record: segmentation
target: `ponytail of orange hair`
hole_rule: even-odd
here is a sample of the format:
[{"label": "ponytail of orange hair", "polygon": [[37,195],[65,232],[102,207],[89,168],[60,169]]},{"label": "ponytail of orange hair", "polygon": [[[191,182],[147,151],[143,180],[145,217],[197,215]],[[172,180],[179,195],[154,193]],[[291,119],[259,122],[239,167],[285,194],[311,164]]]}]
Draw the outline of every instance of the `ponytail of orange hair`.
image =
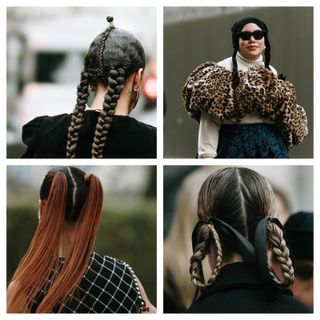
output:
[{"label": "ponytail of orange hair", "polygon": [[55,277],[50,287],[48,289],[48,280],[57,266],[59,259],[59,249],[63,233],[63,228],[65,224],[65,217],[67,190],[67,179],[65,174],[61,171],[57,171],[53,179],[44,212],[41,212],[40,222],[27,252],[17,269],[14,275],[8,292],[7,309],[7,313],[26,313],[30,312],[31,304],[41,290],[45,288],[46,292],[45,296],[39,305],[36,311],[38,313],[51,313],[55,308],[55,312],[60,312],[64,304],[68,302],[68,298],[74,291],[76,287],[80,282],[87,268],[98,228],[102,210],[102,206],[103,192],[100,180],[95,175],[85,175],[85,181],[89,186],[88,193],[78,219],[74,224],[75,229],[74,238],[71,249],[64,257],[64,262],[62,267]]}]

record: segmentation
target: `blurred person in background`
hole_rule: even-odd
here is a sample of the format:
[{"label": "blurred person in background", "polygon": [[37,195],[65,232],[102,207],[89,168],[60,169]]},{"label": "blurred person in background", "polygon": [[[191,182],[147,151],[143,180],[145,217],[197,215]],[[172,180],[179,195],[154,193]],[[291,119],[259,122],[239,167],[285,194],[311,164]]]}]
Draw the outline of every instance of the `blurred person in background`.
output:
[{"label": "blurred person in background", "polygon": [[292,289],[295,297],[297,299],[312,309],[313,309],[313,212],[301,211],[291,215],[284,226],[285,231],[288,239],[288,243],[293,259],[295,271],[295,281]]},{"label": "blurred person in background", "polygon": [[102,212],[103,192],[100,180],[94,174],[87,174],[79,169],[72,167],[61,167],[50,170],[44,178],[40,191],[39,209],[38,213],[39,223],[29,248],[19,265],[9,285],[7,293],[7,312],[12,313],[116,313],[155,312],[155,309],[148,299],[142,285],[128,264],[115,258],[104,256],[94,251],[93,248]]},{"label": "blurred person in background", "polygon": [[277,71],[270,65],[271,49],[267,24],[255,17],[246,17],[235,23],[232,28],[232,36],[233,52],[232,56],[218,63],[206,62],[197,67],[189,76],[183,88],[182,93],[185,108],[190,116],[199,122],[198,143],[198,158],[288,158],[288,151],[295,145],[301,142],[308,133],[306,113],[303,108],[296,103],[296,96],[294,86],[289,82],[284,80],[282,75],[278,76]]},{"label": "blurred person in background", "polygon": [[[196,221],[196,205],[198,192],[203,182],[207,177],[211,173],[215,170],[219,169],[219,167],[212,168],[204,167],[201,168],[195,167],[197,170],[189,174],[183,181],[176,197],[173,217],[170,229],[164,242],[164,313],[177,313],[184,312],[191,304],[194,292],[194,287],[191,281],[185,281],[189,276],[188,266],[186,264],[192,254],[192,247],[189,239]],[[165,202],[172,201],[170,194],[169,197],[165,198]],[[170,179],[169,173],[165,177]],[[182,172],[187,172],[184,167]]]},{"label": "blurred person in background", "polygon": [[[187,312],[192,313],[309,313],[311,310],[293,298],[290,288],[294,281],[294,271],[288,248],[284,239],[283,228],[278,219],[274,194],[270,184],[264,177],[251,169],[231,167],[218,170],[211,174],[202,185],[198,197],[198,221],[192,234],[193,253],[190,259],[190,270],[191,279],[196,288],[193,302]],[[210,272],[206,273],[204,266],[209,267]]]},{"label": "blurred person in background", "polygon": [[275,196],[275,200],[277,204],[277,217],[280,222],[284,225],[288,218],[290,217],[291,213],[291,209],[290,202],[288,196],[285,191],[285,190],[280,189],[282,188],[278,186],[271,182],[271,186],[273,190]]},{"label": "blurred person in background", "polygon": [[[112,17],[108,17],[109,27],[94,39],[84,60],[84,67],[77,90],[77,102],[72,114],[63,114],[55,116],[40,116],[23,126],[22,140],[27,145],[27,149],[21,157],[25,158],[144,158],[156,158],[156,128],[128,116],[134,108],[139,98],[145,65],[145,54],[142,45],[132,34],[127,31],[114,27]],[[90,92],[93,92],[94,97],[90,106],[88,101]]]}]

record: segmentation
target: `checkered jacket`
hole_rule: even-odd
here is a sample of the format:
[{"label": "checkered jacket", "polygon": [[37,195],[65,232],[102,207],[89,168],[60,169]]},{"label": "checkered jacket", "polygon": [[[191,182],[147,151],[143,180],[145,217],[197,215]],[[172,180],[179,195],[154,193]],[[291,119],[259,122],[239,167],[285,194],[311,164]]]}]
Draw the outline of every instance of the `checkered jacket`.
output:
[{"label": "checkered jacket", "polygon": [[[129,265],[115,258],[100,255],[94,251],[91,255],[88,267],[80,283],[62,306],[61,313],[125,313],[138,312],[144,308],[144,301],[142,298],[135,274]],[[31,305],[31,312],[35,312],[45,295],[46,291],[42,289],[33,301]],[[53,309],[53,313],[57,312],[60,307],[60,305]],[[63,260],[60,261],[63,265]]]}]

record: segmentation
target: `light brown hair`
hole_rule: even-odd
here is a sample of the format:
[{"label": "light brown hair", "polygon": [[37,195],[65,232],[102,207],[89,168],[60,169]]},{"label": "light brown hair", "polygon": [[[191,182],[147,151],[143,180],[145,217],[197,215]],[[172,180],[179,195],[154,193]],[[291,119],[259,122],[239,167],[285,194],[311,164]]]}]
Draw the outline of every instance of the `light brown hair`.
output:
[{"label": "light brown hair", "polygon": [[[239,232],[254,245],[255,241],[255,235],[257,224],[266,217],[274,217],[276,214],[276,209],[273,191],[267,180],[262,176],[251,169],[245,168],[230,167],[218,170],[209,176],[203,184],[200,190],[198,200],[198,219],[207,220],[214,218],[221,219]],[[218,228],[213,225],[208,223],[201,226],[199,233],[198,241],[193,254],[190,259],[190,271],[192,282],[199,287],[203,287],[210,283],[214,282],[220,271],[223,262],[228,260],[237,250],[235,242],[226,229],[222,228]],[[267,226],[267,235],[268,241],[272,247],[272,252],[274,257],[281,267],[283,279],[279,279],[270,265],[267,266],[271,279],[278,284],[288,286],[292,284],[294,280],[294,273],[288,249],[285,242],[282,231],[271,219]],[[209,254],[213,247],[215,258],[215,264],[209,279],[205,281],[202,269],[202,262]]]}]

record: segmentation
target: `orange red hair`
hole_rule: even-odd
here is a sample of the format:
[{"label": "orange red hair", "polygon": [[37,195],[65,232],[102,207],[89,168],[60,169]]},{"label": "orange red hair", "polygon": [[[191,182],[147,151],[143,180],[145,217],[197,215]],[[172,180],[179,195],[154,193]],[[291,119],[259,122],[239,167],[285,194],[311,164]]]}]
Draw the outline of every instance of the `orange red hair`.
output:
[{"label": "orange red hair", "polygon": [[[41,290],[45,290],[46,293],[35,312],[40,313],[60,312],[62,308],[81,280],[86,270],[94,244],[102,212],[103,196],[103,189],[100,181],[95,175],[87,175],[77,168],[67,167],[67,168],[50,170],[44,181],[43,186],[47,183],[50,188],[47,199],[42,199],[45,205],[40,205],[40,219],[39,224],[27,252],[21,261],[13,277],[8,290],[7,313],[27,313],[31,311],[31,304]],[[49,280],[57,269],[59,260],[59,252],[66,230],[65,226],[73,226],[73,240],[70,249],[63,254],[64,263],[50,283]],[[85,199],[78,213],[71,220],[69,214],[81,199],[77,195],[77,189],[81,190],[80,185],[85,186],[85,191],[79,196]]]}]

